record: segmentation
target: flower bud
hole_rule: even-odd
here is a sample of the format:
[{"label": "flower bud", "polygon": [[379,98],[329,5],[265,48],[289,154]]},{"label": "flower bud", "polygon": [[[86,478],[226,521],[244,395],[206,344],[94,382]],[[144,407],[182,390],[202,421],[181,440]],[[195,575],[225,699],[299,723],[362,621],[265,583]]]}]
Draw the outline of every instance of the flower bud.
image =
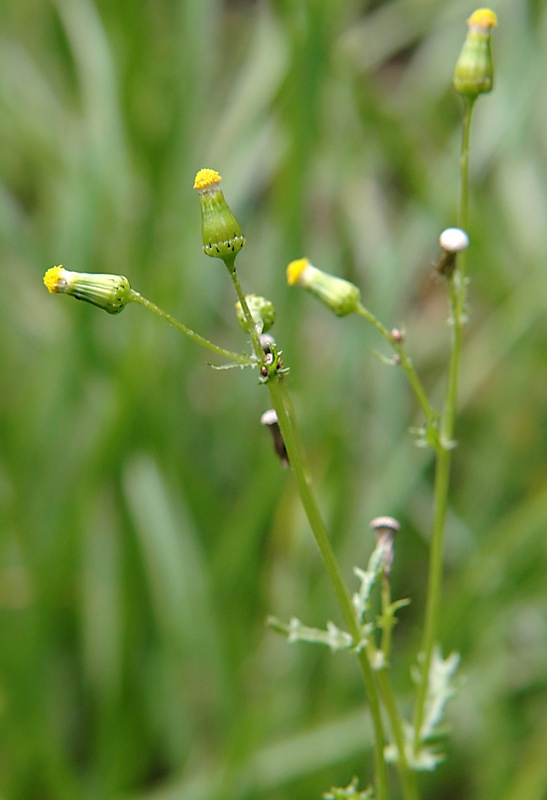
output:
[{"label": "flower bud", "polygon": [[468,32],[454,71],[453,84],[457,92],[469,101],[474,101],[479,94],[488,93],[493,89],[494,71],[491,49],[491,29],[497,25],[497,19],[495,13],[489,9],[483,8],[474,12],[468,20]]},{"label": "flower bud", "polygon": [[301,258],[290,263],[287,268],[287,281],[289,286],[298,285],[306,289],[316,296],[338,316],[344,316],[356,312],[360,299],[360,290],[353,284],[346,280],[331,275],[315,267],[305,258]]},{"label": "flower bud", "polygon": [[118,314],[133,299],[132,292],[128,279],[123,276],[111,274],[79,273],[67,270],[60,266],[56,266],[48,269],[44,276],[44,284],[50,293],[65,293],[90,303],[112,314]]},{"label": "flower bud", "polygon": [[201,169],[195,177],[194,188],[198,190],[201,209],[203,250],[208,256],[220,258],[232,266],[235,257],[245,244],[245,239],[238,223],[224,197],[221,187],[221,177],[218,172],[211,169]]},{"label": "flower bud", "polygon": [[[276,317],[276,311],[272,303],[263,297],[252,294],[245,297],[256,330],[260,334],[270,329],[274,324]],[[237,302],[235,306],[238,320],[243,330],[248,331],[248,324],[240,302]]]}]

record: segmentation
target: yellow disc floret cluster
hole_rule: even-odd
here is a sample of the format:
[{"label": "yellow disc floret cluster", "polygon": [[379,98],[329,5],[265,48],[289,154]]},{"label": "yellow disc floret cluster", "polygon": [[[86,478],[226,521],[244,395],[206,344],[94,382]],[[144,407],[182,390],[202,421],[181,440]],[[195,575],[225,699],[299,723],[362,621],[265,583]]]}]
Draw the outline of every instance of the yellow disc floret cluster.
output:
[{"label": "yellow disc floret cluster", "polygon": [[304,257],[293,261],[288,265],[286,273],[287,275],[287,282],[289,286],[297,285],[303,272],[310,263],[308,259]]},{"label": "yellow disc floret cluster", "polygon": [[482,8],[477,10],[468,18],[467,23],[469,27],[475,27],[488,30],[497,26],[497,18],[495,13],[491,10],[487,8]]},{"label": "yellow disc floret cluster", "polygon": [[61,266],[55,266],[49,269],[48,269],[43,278],[45,285],[49,293],[55,293],[62,292],[67,285],[66,270]]},{"label": "yellow disc floret cluster", "polygon": [[195,178],[194,186],[193,188],[199,191],[203,191],[219,185],[221,181],[221,176],[216,170],[205,168],[198,171]]}]

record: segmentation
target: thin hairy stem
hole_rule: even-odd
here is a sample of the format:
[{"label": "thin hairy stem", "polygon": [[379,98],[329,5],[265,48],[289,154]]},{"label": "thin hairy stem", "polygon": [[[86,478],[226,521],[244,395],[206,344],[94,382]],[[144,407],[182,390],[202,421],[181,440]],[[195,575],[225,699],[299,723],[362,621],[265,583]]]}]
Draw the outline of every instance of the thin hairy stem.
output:
[{"label": "thin hairy stem", "polygon": [[[451,350],[447,385],[440,430],[440,444],[437,450],[434,485],[434,511],[424,629],[420,667],[421,675],[417,698],[414,722],[415,742],[415,753],[421,747],[421,731],[424,719],[430,670],[436,641],[441,602],[444,541],[454,437],[463,334],[466,317],[467,287],[465,250],[459,256],[457,267],[448,280],[448,288],[450,308],[450,321],[452,329]],[[466,230],[468,219],[470,127],[473,107],[473,100],[465,100],[460,165],[460,188],[458,222],[462,229]]]},{"label": "thin hairy stem", "polygon": [[397,752],[397,765],[399,774],[401,789],[404,800],[419,800],[419,794],[416,776],[410,767],[408,762],[403,725],[396,703],[387,667],[377,672],[377,679],[383,704],[386,709]]},{"label": "thin hairy stem", "polygon": [[259,363],[264,362],[264,353],[260,343],[260,338],[251,314],[244,294],[240,284],[235,268],[234,260],[225,263],[227,267],[238,298],[243,312],[251,339],[252,346]]},{"label": "thin hairy stem", "polygon": [[235,353],[217,345],[192,330],[179,321],[139,293],[131,289],[131,300],[142,305],[173,326],[195,342],[200,345],[223,357],[243,366],[248,366],[254,363],[248,355]]},{"label": "thin hairy stem", "polygon": [[[389,672],[391,649],[391,636],[395,621],[394,615],[395,611],[391,601],[391,591],[389,578],[385,573],[382,577],[381,592],[382,627],[381,647],[383,666],[377,673],[377,679],[383,704],[388,716],[393,737],[398,753],[398,766],[402,793],[405,800],[419,800],[419,794],[416,776],[409,765],[407,755],[405,734],[402,720],[397,707]],[[401,602],[399,606],[405,604]]]},{"label": "thin hairy stem", "polygon": [[407,353],[403,342],[396,339],[390,331],[365,307],[360,302],[357,307],[356,313],[371,324],[380,334],[395,350],[399,359],[399,364],[405,373],[418,402],[424,413],[427,421],[432,421],[435,415],[422,384]]}]

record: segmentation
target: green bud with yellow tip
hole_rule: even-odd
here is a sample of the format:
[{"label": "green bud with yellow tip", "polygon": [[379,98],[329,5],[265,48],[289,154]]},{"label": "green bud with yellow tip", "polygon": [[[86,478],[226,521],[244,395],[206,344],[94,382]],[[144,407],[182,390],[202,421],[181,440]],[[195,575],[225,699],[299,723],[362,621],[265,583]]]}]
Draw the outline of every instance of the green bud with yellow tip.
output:
[{"label": "green bud with yellow tip", "polygon": [[287,268],[287,281],[290,286],[298,285],[306,289],[317,297],[338,316],[344,316],[356,312],[360,302],[360,290],[355,285],[344,279],[336,277],[316,268],[305,258],[301,258],[290,263]]},{"label": "green bud with yellow tip", "polygon": [[83,273],[67,270],[61,266],[56,266],[48,269],[44,276],[44,284],[50,293],[64,293],[103,309],[111,314],[119,314],[126,305],[134,299],[128,279],[123,276],[111,274]]},{"label": "green bud with yellow tip", "polygon": [[494,12],[486,8],[481,8],[474,12],[468,19],[468,33],[455,67],[453,78],[453,84],[457,92],[465,98],[473,102],[479,94],[492,92],[494,81],[494,69],[491,48],[491,31],[497,24],[497,19]]},{"label": "green bud with yellow tip", "polygon": [[194,187],[199,193],[202,223],[202,233],[203,249],[206,255],[224,260],[227,265],[232,269],[235,257],[245,244],[245,240],[240,227],[225,199],[221,187],[221,177],[218,172],[211,169],[201,169],[196,175]]},{"label": "green bud with yellow tip", "polygon": [[[260,334],[264,333],[272,327],[276,318],[276,310],[272,303],[264,297],[252,294],[246,296],[245,299],[256,330]],[[246,317],[240,302],[235,305],[238,321],[243,330],[248,331],[248,325]]]}]

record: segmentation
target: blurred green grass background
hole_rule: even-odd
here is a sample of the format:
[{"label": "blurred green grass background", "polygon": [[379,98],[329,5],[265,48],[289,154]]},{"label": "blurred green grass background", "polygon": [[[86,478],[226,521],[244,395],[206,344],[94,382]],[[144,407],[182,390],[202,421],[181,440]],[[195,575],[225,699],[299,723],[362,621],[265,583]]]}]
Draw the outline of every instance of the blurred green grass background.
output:
[{"label": "blurred green grass background", "polygon": [[[249,242],[238,263],[244,289],[270,296],[279,311],[276,328],[325,517],[349,581],[353,564],[365,564],[372,546],[369,520],[390,513],[402,521],[393,579],[395,596],[410,596],[413,604],[399,615],[393,669],[403,709],[412,691],[409,669],[420,640],[431,513],[431,456],[415,447],[406,429],[420,422],[403,376],[373,357],[384,345],[356,319],[337,320],[311,298],[285,286],[285,263],[300,256],[360,284],[365,303],[389,325],[405,325],[411,353],[434,398],[440,399],[447,351],[446,306],[442,284],[431,275],[439,231],[455,222],[461,108],[449,82],[473,5],[467,0],[280,0],[269,2],[202,0],[3,0],[0,4],[0,250],[1,256],[0,535],[0,797],[4,800],[302,800],[370,773],[370,727],[355,665],[349,657],[288,644],[264,627],[267,613],[320,625],[338,615],[290,479],[275,460],[267,433],[257,423],[268,399],[251,372],[210,370],[208,355],[136,306],[113,318],[87,305],[48,296],[41,279],[48,266],[127,274],[134,287],[205,335],[234,350],[245,347],[224,268],[201,253],[199,207],[191,182],[200,166],[217,168]],[[448,529],[442,642],[462,653],[465,684],[450,708],[449,758],[436,774],[423,777],[424,798],[542,800],[547,797],[547,611],[546,306],[547,142],[547,12],[543,0],[498,0],[494,47],[498,83],[493,94],[478,101],[472,138],[471,313],[466,345],[456,459]]]}]

